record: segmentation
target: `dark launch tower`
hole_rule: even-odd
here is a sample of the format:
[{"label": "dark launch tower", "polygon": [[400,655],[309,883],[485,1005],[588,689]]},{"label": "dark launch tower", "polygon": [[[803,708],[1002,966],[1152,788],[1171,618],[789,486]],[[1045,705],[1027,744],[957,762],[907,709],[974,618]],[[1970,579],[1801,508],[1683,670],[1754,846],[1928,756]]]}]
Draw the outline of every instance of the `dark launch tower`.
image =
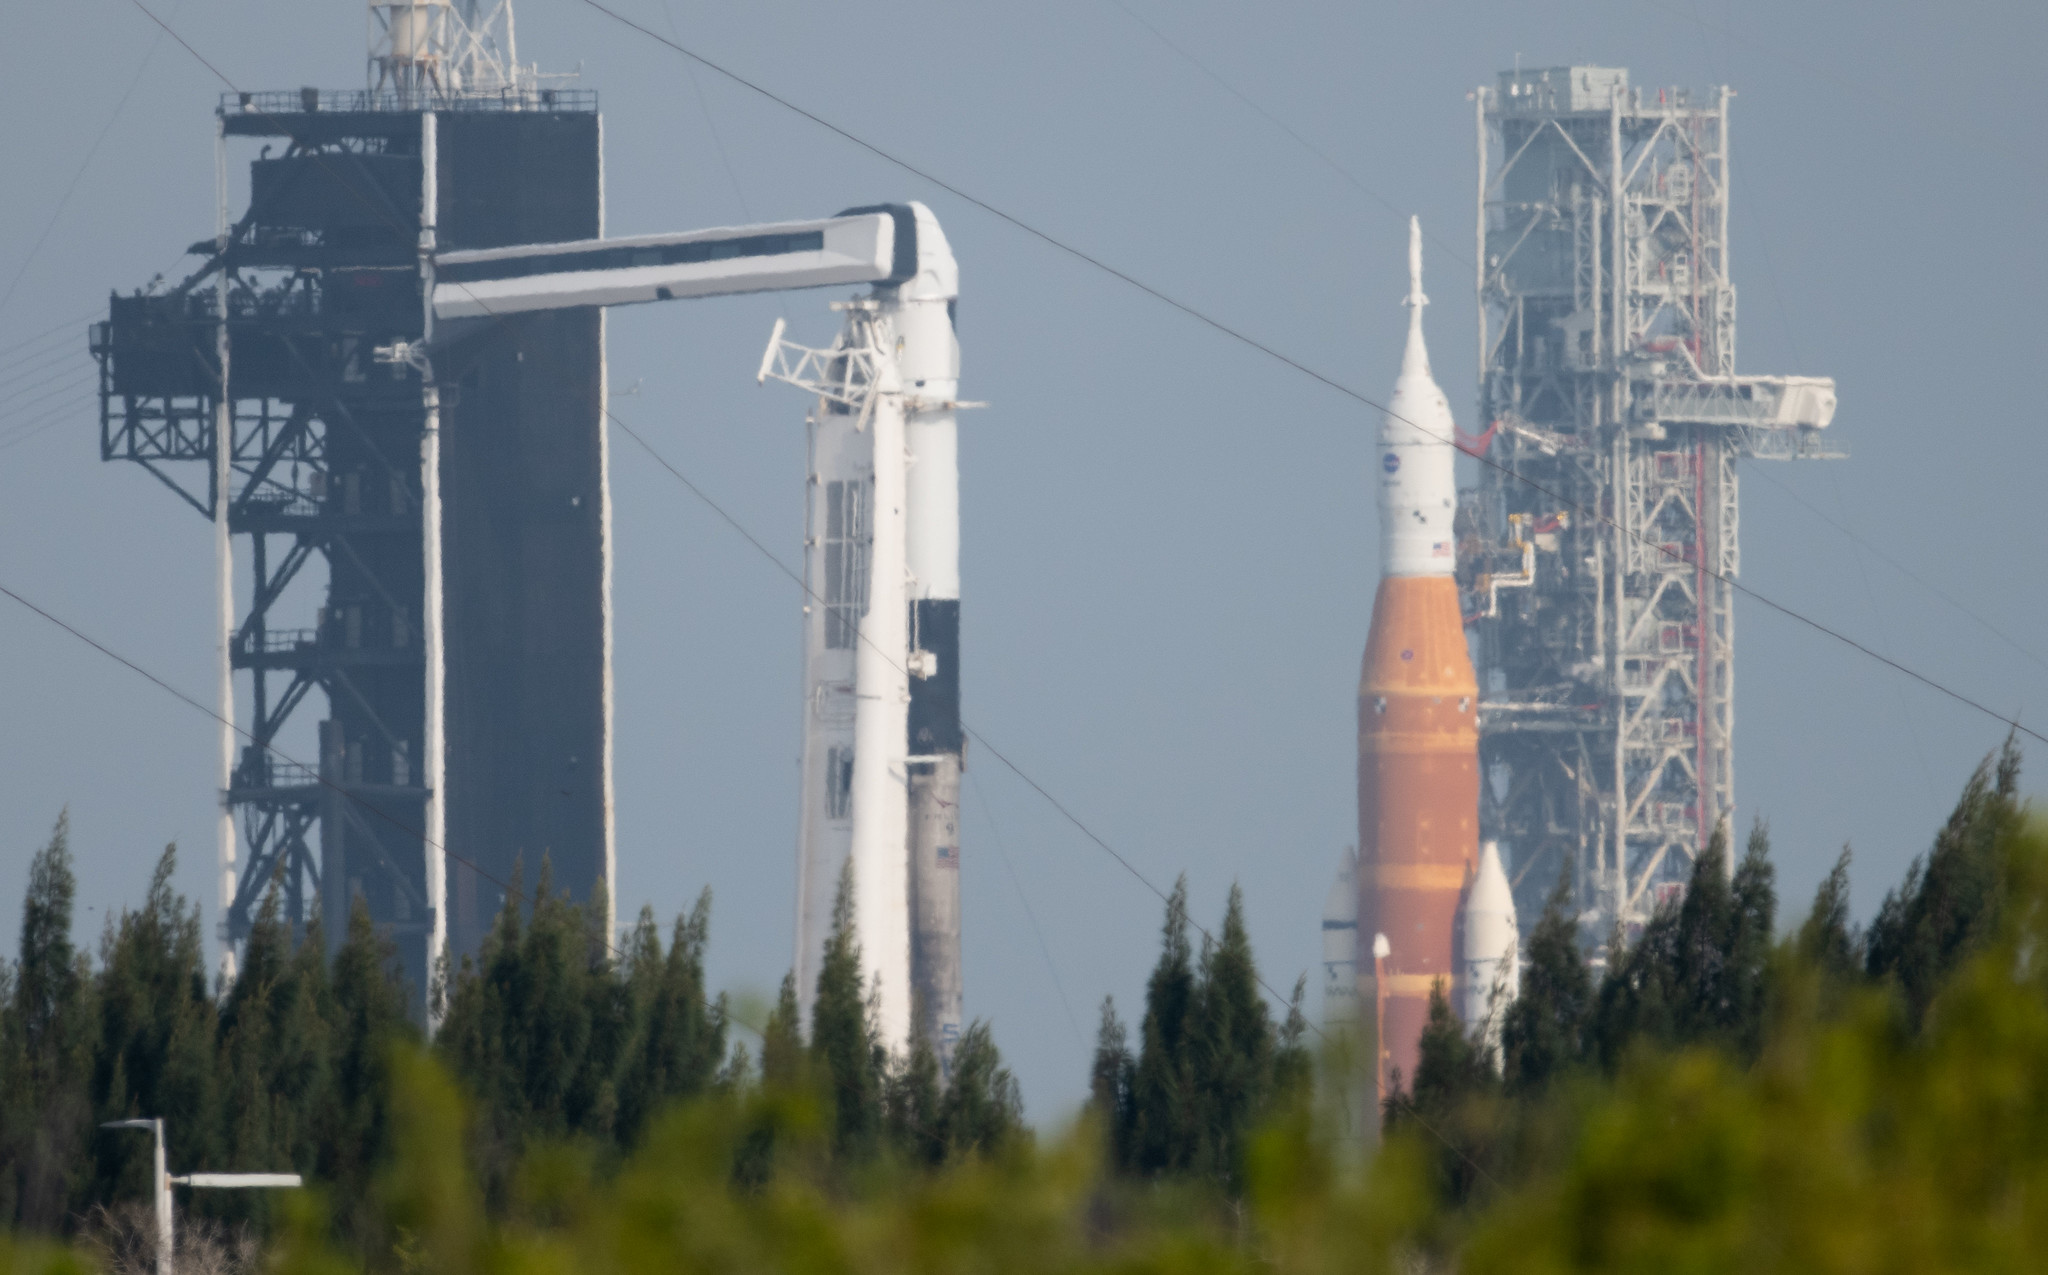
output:
[{"label": "dark launch tower", "polygon": [[[216,524],[224,562],[238,573],[222,700],[241,699],[222,841],[223,940],[238,945],[273,887],[295,926],[311,920],[317,897],[330,943],[339,940],[353,897],[394,941],[418,996],[443,937],[452,960],[476,949],[520,860],[531,884],[545,855],[558,888],[611,912],[609,585],[601,311],[586,309],[447,323],[430,333],[423,297],[434,251],[595,237],[602,232],[600,121],[593,92],[540,89],[515,77],[484,88],[417,83],[366,92],[229,94],[218,111],[223,185],[228,141],[258,141],[246,210],[194,249],[204,263],[169,291],[117,296],[91,338],[101,366],[102,457],[138,462]],[[325,567],[324,598],[288,623],[278,614],[319,587],[315,566]],[[438,396],[438,496],[424,479]],[[444,824],[445,887],[430,834]],[[442,592],[433,598],[428,563],[438,549]],[[286,730],[322,703],[317,729]],[[446,759],[439,792],[429,781],[435,753]]]}]

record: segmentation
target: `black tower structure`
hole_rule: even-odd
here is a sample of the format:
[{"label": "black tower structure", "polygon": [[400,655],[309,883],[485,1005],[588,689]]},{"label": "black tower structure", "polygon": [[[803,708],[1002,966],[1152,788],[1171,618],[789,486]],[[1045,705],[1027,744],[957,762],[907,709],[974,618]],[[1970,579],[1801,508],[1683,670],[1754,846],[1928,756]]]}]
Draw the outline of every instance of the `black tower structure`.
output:
[{"label": "black tower structure", "polygon": [[[246,210],[216,238],[193,245],[203,264],[170,290],[114,297],[91,342],[101,368],[102,458],[137,462],[234,537],[239,603],[228,647],[243,730],[224,796],[241,851],[224,869],[222,939],[239,945],[272,888],[296,927],[320,911],[329,943],[340,940],[354,898],[395,942],[418,999],[442,939],[451,960],[476,950],[520,862],[530,884],[546,857],[556,887],[611,914],[609,535],[602,312],[590,308],[429,325],[425,300],[436,251],[597,237],[602,231],[600,124],[594,92],[527,88],[472,93],[320,92],[229,94],[218,108],[219,142],[260,141]],[[324,566],[325,598],[312,615],[279,615],[288,586]],[[315,705],[325,706],[315,731],[284,732]],[[430,775],[437,750],[445,770],[437,792]],[[442,588],[428,587],[435,552]]]}]

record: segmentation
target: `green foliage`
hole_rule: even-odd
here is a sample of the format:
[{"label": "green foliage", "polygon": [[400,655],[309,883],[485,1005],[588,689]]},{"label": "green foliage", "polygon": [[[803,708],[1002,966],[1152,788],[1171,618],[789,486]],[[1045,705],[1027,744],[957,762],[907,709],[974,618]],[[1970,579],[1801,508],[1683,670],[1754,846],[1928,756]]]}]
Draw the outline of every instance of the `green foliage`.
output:
[{"label": "green foliage", "polygon": [[1520,994],[1504,1014],[1502,1034],[1503,1073],[1510,1092],[1532,1094],[1541,1092],[1556,1077],[1569,1072],[1586,1061],[1594,995],[1592,980],[1578,946],[1577,923],[1569,911],[1569,879],[1562,874],[1529,938],[1529,963],[1522,972]]},{"label": "green foliage", "polygon": [[1998,877],[2010,883],[2000,926],[1931,993],[1920,1033],[1902,1032],[1883,986],[1861,990],[1838,1020],[1818,1017],[1818,975],[1791,967],[1759,1061],[1748,1067],[1725,1051],[1697,1046],[1674,1054],[1638,1053],[1578,1119],[1579,1136],[1567,1153],[1527,1174],[1515,1196],[1475,1220],[1458,1269],[1474,1274],[1658,1270],[1828,1272],[2037,1269],[2048,1239],[2048,1095],[2040,1082],[2048,1057],[2048,842],[2040,831],[2006,838],[1996,851]]},{"label": "green foliage", "polygon": [[[142,908],[110,919],[101,944],[96,1034],[89,1084],[96,1121],[179,1114],[178,1137],[171,1143],[172,1171],[182,1171],[198,1163],[218,1163],[220,1113],[214,1081],[215,1005],[208,992],[198,909],[171,890],[177,850],[167,846],[156,866]],[[91,1198],[105,1199],[146,1192],[150,1152],[145,1140],[130,1134],[99,1133],[93,1140]]]},{"label": "green foliage", "polygon": [[1188,929],[1186,881],[1180,878],[1169,899],[1162,934],[1162,953],[1148,981],[1139,1053],[1134,1074],[1130,1168],[1148,1173],[1192,1168],[1200,1149],[1200,1123],[1196,1115],[1195,1032],[1193,1021],[1196,987]]},{"label": "green foliage", "polygon": [[1611,1071],[1630,1049],[1645,1045],[1667,1049],[1698,1043],[1714,1043],[1747,1060],[1760,1048],[1767,995],[1775,901],[1768,835],[1760,821],[1752,831],[1742,862],[1729,875],[1726,828],[1717,829],[1697,861],[1678,905],[1659,909],[1637,941],[1616,957],[1600,989],[1592,1030],[1596,1050]]},{"label": "green foliage", "polygon": [[1088,1113],[1103,1133],[1111,1161],[1122,1166],[1131,1163],[1134,1157],[1133,1136],[1135,1124],[1135,1062],[1128,1045],[1128,1032],[1116,1014],[1113,998],[1105,997],[1101,1009],[1097,1042],[1091,1069]]},{"label": "green foliage", "polygon": [[[289,928],[280,919],[277,890],[270,890],[254,921],[236,980],[221,1003],[215,1079],[220,1091],[226,1169],[315,1173],[322,1111],[333,1084],[330,1022],[323,1011],[329,1000],[327,971],[318,930],[302,945],[294,946]],[[240,1192],[211,1203],[261,1216],[275,1203],[268,1192]]]},{"label": "green foliage", "polygon": [[627,963],[626,1001],[638,1026],[620,1085],[618,1131],[622,1143],[636,1143],[656,1115],[673,1101],[700,1093],[714,1083],[726,1053],[728,1016],[724,997],[710,998],[705,982],[704,957],[708,942],[711,895],[704,890],[689,916],[676,919],[666,954],[660,952],[652,910],[644,908],[636,927]]},{"label": "green foliage", "polygon": [[1218,936],[1205,942],[1198,961],[1189,942],[1186,882],[1182,878],[1168,897],[1160,957],[1148,983],[1139,1051],[1133,1059],[1112,1002],[1106,1000],[1091,1075],[1091,1108],[1115,1164],[1127,1172],[1147,1176],[1190,1175],[1240,1191],[1246,1145],[1255,1127],[1286,1102],[1306,1098],[1304,1079],[1309,1070],[1298,986],[1284,1035],[1276,1035],[1243,919],[1243,894],[1233,885]]},{"label": "green foliage", "polygon": [[1021,1092],[1013,1076],[1002,1064],[989,1025],[978,1020],[969,1026],[955,1047],[952,1065],[953,1074],[937,1107],[937,1141],[942,1154],[930,1160],[1000,1156],[1024,1138]]},{"label": "green foliage", "polygon": [[2021,814],[2017,792],[2020,763],[2016,740],[2009,736],[1995,763],[1988,757],[1977,767],[1927,857],[1915,861],[1901,887],[1887,895],[1869,929],[1866,961],[1869,974],[1893,984],[1902,996],[1910,1020],[1919,1023],[1938,989],[1954,970],[1988,943],[2001,922],[2003,894],[2001,848],[2017,828]]},{"label": "green foliage", "polygon": [[1408,1092],[1391,1095],[1385,1104],[1384,1129],[1389,1136],[1416,1136],[1434,1165],[1437,1192],[1443,1199],[1464,1202],[1480,1187],[1483,1161],[1491,1156],[1490,1135],[1500,1118],[1491,1101],[1501,1088],[1493,1051],[1469,1034],[1449,1003],[1442,980],[1431,988],[1426,1024],[1419,1041],[1416,1073]]},{"label": "green foliage", "polygon": [[1801,962],[1832,979],[1844,979],[1852,976],[1862,963],[1861,942],[1850,922],[1849,877],[1851,851],[1845,846],[1833,868],[1820,887],[1810,911],[1796,935],[1793,951]]},{"label": "green foliage", "polygon": [[390,1144],[392,1128],[389,1102],[392,1050],[397,1043],[416,1041],[418,1033],[406,1015],[408,996],[398,979],[395,948],[388,938],[377,933],[361,896],[352,901],[346,938],[333,954],[326,1000],[330,1082],[318,1109],[314,1141],[316,1175],[334,1186],[344,1211],[338,1220],[351,1232],[367,1232],[367,1186]]},{"label": "green foliage", "polygon": [[0,1015],[0,1166],[0,1218],[36,1230],[53,1231],[63,1219],[81,1171],[91,1107],[85,1080],[90,1060],[91,982],[71,938],[75,885],[68,843],[68,815],[59,817],[48,844],[32,858],[20,934],[18,958],[11,972],[11,992]]},{"label": "green foliage", "polygon": [[811,1051],[827,1108],[832,1112],[834,1154],[844,1160],[863,1160],[877,1151],[882,1125],[882,1096],[885,1054],[870,1019],[861,978],[861,952],[854,922],[854,896],[850,861],[839,882],[831,928],[823,953],[812,1012]]},{"label": "green foliage", "polygon": [[[1034,1139],[986,1023],[970,1025],[943,1076],[930,1048],[882,1049],[862,982],[850,891],[843,889],[807,1044],[789,979],[764,1024],[757,1068],[727,1047],[725,1006],[703,995],[708,899],[675,924],[666,944],[647,913],[616,960],[590,914],[543,888],[528,914],[514,895],[483,954],[445,979],[446,1023],[431,1049],[408,1020],[389,945],[359,904],[331,957],[316,927],[296,941],[267,899],[232,987],[208,994],[194,907],[171,891],[168,851],[140,908],[111,917],[95,963],[71,942],[72,883],[63,822],[32,862],[20,951],[0,974],[0,1198],[15,1228],[54,1231],[98,1203],[141,1196],[141,1137],[96,1134],[91,1122],[135,1113],[167,1117],[176,1168],[299,1168],[314,1191],[180,1204],[258,1222],[277,1275],[706,1271],[1245,1272],[1841,1271],[2034,1270],[2048,1242],[2048,841],[2017,800],[2017,755],[2010,749],[1985,767],[1864,941],[1849,923],[1846,851],[1795,931],[1773,946],[1775,889],[1761,825],[1732,873],[1718,836],[1678,901],[1659,911],[1594,984],[1560,889],[1533,930],[1521,998],[1506,1016],[1500,1056],[1464,1031],[1438,988],[1411,1090],[1389,1105],[1384,1140],[1371,1156],[1347,1153],[1309,1103],[1301,984],[1276,1031],[1234,893],[1215,941],[1191,948],[1184,886],[1172,895],[1137,1050],[1107,1001],[1091,1071],[1090,1119],[1065,1137]],[[84,1271],[83,1251],[0,1243],[0,1271]]]}]

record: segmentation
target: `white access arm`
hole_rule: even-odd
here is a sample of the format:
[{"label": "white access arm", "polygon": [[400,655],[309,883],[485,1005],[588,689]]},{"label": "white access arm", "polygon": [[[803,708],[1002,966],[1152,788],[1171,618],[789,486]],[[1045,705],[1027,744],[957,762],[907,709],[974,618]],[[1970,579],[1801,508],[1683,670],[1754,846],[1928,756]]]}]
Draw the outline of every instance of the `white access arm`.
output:
[{"label": "white access arm", "polygon": [[874,208],[830,218],[663,234],[439,253],[432,301],[437,319],[456,319],[589,306],[607,306],[707,296],[900,281],[915,273],[914,229],[899,225],[898,213]]}]

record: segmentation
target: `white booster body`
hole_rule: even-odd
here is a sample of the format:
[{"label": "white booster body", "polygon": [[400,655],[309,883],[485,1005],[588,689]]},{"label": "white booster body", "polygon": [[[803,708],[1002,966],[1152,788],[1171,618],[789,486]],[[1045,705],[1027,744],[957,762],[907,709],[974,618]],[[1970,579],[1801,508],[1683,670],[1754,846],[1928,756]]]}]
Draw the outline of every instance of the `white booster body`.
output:
[{"label": "white booster body", "polygon": [[1380,430],[1379,449],[1382,568],[1383,576],[1451,576],[1455,569],[1454,521],[1456,502],[1454,421],[1445,395],[1433,379],[1422,329],[1422,312],[1427,303],[1421,284],[1421,235],[1418,219],[1411,218],[1409,252],[1411,287],[1405,302],[1410,308],[1410,324],[1401,368]]},{"label": "white booster body", "polygon": [[852,313],[840,344],[875,341],[876,391],[868,416],[822,398],[813,412],[807,502],[804,715],[795,975],[800,1006],[808,1022],[839,881],[849,862],[864,983],[878,990],[876,1029],[891,1050],[904,1048],[920,1015],[945,1061],[960,1030],[958,851],[959,807],[958,640],[959,554],[957,433],[953,414],[960,358],[952,320],[958,270],[937,220],[922,205],[912,204],[917,258],[909,277],[876,286],[872,313]]},{"label": "white booster body", "polygon": [[1357,854],[1355,848],[1347,847],[1340,857],[1337,874],[1327,894],[1321,922],[1323,977],[1322,1018],[1326,1030],[1355,1028],[1358,1022],[1358,915]]},{"label": "white booster body", "polygon": [[[908,598],[906,558],[907,508],[904,402],[896,360],[885,355],[876,364],[876,388],[868,418],[873,444],[872,529],[867,611],[861,616],[855,651],[855,705],[850,858],[854,924],[862,955],[862,980],[874,999],[876,1033],[887,1048],[899,1051],[908,1040],[912,1022],[908,845],[907,725],[910,699]],[[893,352],[895,341],[886,306],[876,320],[876,338],[884,350]]]},{"label": "white booster body", "polygon": [[893,309],[906,410],[907,485],[907,570],[910,601],[910,709],[907,723],[908,837],[913,1011],[947,1074],[963,1025],[964,1001],[960,949],[960,794],[965,742],[960,719],[960,541],[958,436],[956,416],[960,360],[955,322],[958,266],[936,218],[921,203],[908,206],[916,224],[917,273],[895,289]]},{"label": "white booster body", "polygon": [[808,1025],[823,948],[830,932],[835,894],[851,851],[856,700],[855,658],[859,622],[867,608],[873,486],[872,432],[856,429],[856,416],[841,405],[821,399],[810,417],[806,505],[803,706],[795,979],[803,1021]]},{"label": "white booster body", "polygon": [[1458,941],[1456,973],[1458,1010],[1465,1025],[1497,1049],[1505,1011],[1519,993],[1518,923],[1513,898],[1496,840],[1482,841],[1478,866],[1461,902],[1457,925]]}]

